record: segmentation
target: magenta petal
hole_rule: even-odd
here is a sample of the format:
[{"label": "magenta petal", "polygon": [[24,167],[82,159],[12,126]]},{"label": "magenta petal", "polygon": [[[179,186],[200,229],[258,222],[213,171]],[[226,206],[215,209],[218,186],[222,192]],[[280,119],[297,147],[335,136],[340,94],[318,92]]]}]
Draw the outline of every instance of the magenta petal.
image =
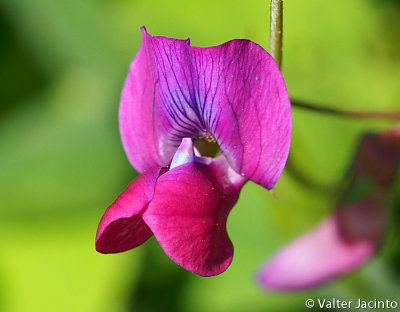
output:
[{"label": "magenta petal", "polygon": [[103,253],[114,253],[124,251],[139,246],[152,236],[151,230],[142,219],[142,215],[153,196],[156,182],[160,172],[160,168],[154,167],[144,172],[137,178],[129,184],[129,185],[120,195],[113,204],[108,207],[100,222],[96,237],[96,250]]},{"label": "magenta petal", "polygon": [[[285,247],[271,258],[263,267],[258,276],[259,282],[263,287],[273,290],[300,290],[316,286],[349,272],[355,269],[367,261],[374,253],[384,227],[384,211],[380,205],[372,207],[370,202],[364,201],[344,208],[340,208],[338,212],[330,216],[308,233],[300,237]],[[341,212],[347,207],[348,213]],[[349,222],[353,223],[351,227]]]},{"label": "magenta petal", "polygon": [[223,153],[234,170],[247,178],[268,188],[272,188],[282,171],[288,155],[291,133],[291,120],[290,103],[283,78],[273,58],[260,46],[248,40],[233,40],[219,46],[205,48],[191,47],[188,40],[181,40],[151,36],[143,28],[143,42],[141,48],[131,66],[121,98],[120,121],[123,144],[130,160],[137,170],[142,170],[154,165],[164,166],[169,164],[176,149],[183,137],[216,139]]},{"label": "magenta petal", "polygon": [[284,167],[288,154],[291,136],[291,116],[290,101],[283,78],[274,60],[262,47],[248,40],[232,40],[220,46],[206,49],[198,48],[192,48],[192,53],[196,66],[196,71],[204,69],[204,75],[199,82],[201,92],[211,91],[204,109],[207,115],[209,131],[214,135],[223,153],[233,169],[247,178],[269,189],[275,185]]},{"label": "magenta petal", "polygon": [[177,167],[161,176],[158,180],[153,199],[143,216],[144,220],[152,230],[155,236],[166,253],[171,259],[184,268],[201,276],[211,276],[219,274],[226,270],[232,261],[233,247],[226,230],[226,223],[229,212],[238,199],[238,192],[226,194],[223,187],[217,184],[213,179],[212,168],[203,164],[192,162]]},{"label": "magenta petal", "polygon": [[169,164],[163,161],[160,152],[158,138],[156,134],[156,129],[160,126],[158,116],[163,115],[159,110],[159,105],[156,98],[155,79],[148,60],[148,45],[146,40],[144,40],[141,47],[135,58],[131,64],[121,95],[119,114],[119,120],[122,142],[126,153],[130,162],[137,171],[141,172],[151,167],[156,166],[162,167]]}]

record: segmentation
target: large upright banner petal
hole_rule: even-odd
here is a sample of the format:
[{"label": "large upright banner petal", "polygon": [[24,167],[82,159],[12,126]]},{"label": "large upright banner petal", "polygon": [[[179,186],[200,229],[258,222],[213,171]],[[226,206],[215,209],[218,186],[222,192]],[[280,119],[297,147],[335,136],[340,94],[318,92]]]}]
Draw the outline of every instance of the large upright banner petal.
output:
[{"label": "large upright banner petal", "polygon": [[143,28],[143,44],[131,66],[121,98],[120,117],[122,140],[129,159],[137,170],[142,171],[154,165],[168,166],[176,149],[184,137],[190,137],[194,139],[216,140],[232,168],[239,174],[269,189],[273,187],[282,171],[288,155],[291,135],[291,118],[290,103],[285,84],[278,67],[272,57],[258,45],[248,40],[233,40],[219,46],[204,48],[190,46],[189,40],[181,40],[162,37],[153,37]]}]

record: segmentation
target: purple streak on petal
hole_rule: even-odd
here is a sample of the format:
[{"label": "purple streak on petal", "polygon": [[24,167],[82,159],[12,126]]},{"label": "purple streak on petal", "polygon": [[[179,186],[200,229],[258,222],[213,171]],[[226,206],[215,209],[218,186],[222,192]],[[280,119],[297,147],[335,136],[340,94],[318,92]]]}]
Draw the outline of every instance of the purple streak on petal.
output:
[{"label": "purple streak on petal", "polygon": [[383,206],[379,201],[362,201],[357,203],[340,207],[338,211],[324,220],[315,228],[306,234],[300,237],[285,247],[271,258],[264,266],[257,276],[262,287],[272,290],[286,291],[307,289],[322,284],[349,272],[357,268],[367,261],[374,253],[384,228],[384,222],[385,216]]},{"label": "purple streak on petal", "polygon": [[102,253],[113,253],[124,251],[139,246],[152,236],[151,230],[142,219],[142,215],[153,196],[156,182],[160,172],[160,168],[154,167],[143,173],[133,181],[129,185],[120,195],[113,204],[108,207],[100,222],[96,237],[96,250]]},{"label": "purple streak on petal", "polygon": [[149,226],[167,255],[174,261],[184,268],[201,276],[211,276],[219,274],[225,271],[231,263],[233,254],[233,247],[226,231],[226,223],[229,212],[237,201],[240,189],[227,193],[227,185],[220,185],[214,179],[216,167],[204,165],[200,163],[192,162],[177,167],[161,176],[158,180],[154,197],[143,216],[144,220]]},{"label": "purple streak on petal", "polygon": [[151,36],[143,28],[143,41],[141,49],[133,62],[122,94],[120,114],[121,130],[124,146],[130,160],[136,169],[141,170],[155,164],[164,166],[169,164],[176,149],[184,137],[200,138],[214,136],[232,168],[247,178],[268,188],[272,188],[282,171],[288,155],[291,132],[291,116],[289,99],[283,79],[276,64],[271,56],[257,44],[247,40],[233,40],[222,45],[208,48],[190,47],[188,40],[181,40]]}]

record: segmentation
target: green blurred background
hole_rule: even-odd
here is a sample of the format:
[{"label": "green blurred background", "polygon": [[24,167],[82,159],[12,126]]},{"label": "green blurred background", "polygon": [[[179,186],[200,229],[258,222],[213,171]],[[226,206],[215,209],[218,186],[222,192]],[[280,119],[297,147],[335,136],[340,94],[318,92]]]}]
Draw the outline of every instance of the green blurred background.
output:
[{"label": "green blurred background", "polygon": [[[333,208],[335,201],[331,191],[341,180],[350,162],[360,135],[368,130],[382,130],[394,123],[343,119],[295,109],[291,160],[295,169],[320,187],[308,187],[285,172],[275,188],[276,199],[267,191],[252,183],[247,184],[228,221],[228,230],[235,247],[234,261],[226,273],[214,278],[201,278],[183,270],[167,257],[154,239],[135,250],[113,255],[95,253],[94,238],[98,222],[104,210],[136,175],[126,158],[119,137],[117,116],[120,91],[131,60],[139,47],[141,39],[140,26],[145,25],[151,34],[182,38],[191,37],[192,45],[211,46],[236,38],[248,38],[267,48],[269,18],[268,1],[210,0],[197,1],[129,0],[0,0],[0,178],[0,312],[47,311],[108,311],[304,311],[304,299],[322,297],[380,299],[400,299],[399,264],[399,237],[389,231],[384,246],[374,259],[357,271],[330,284],[307,292],[280,294],[261,290],[254,282],[255,271],[272,252],[313,225]],[[291,97],[328,104],[340,108],[379,110],[400,108],[400,0],[343,0],[331,1],[309,0],[285,0],[283,71]]]}]

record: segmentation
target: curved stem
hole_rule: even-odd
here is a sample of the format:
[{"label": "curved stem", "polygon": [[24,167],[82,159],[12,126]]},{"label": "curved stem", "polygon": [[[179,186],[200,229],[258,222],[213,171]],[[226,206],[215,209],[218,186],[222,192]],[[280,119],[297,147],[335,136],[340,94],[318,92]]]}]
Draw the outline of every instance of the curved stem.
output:
[{"label": "curved stem", "polygon": [[315,112],[329,114],[339,116],[356,118],[371,119],[389,119],[400,120],[400,111],[368,111],[346,110],[337,109],[333,108],[323,107],[316,105],[293,99],[291,99],[291,103],[293,107],[298,107],[304,109],[311,110]]},{"label": "curved stem", "polygon": [[269,47],[269,51],[275,60],[279,67],[281,67],[282,59],[282,51],[283,17],[283,0],[271,0],[270,7],[270,30]]}]

